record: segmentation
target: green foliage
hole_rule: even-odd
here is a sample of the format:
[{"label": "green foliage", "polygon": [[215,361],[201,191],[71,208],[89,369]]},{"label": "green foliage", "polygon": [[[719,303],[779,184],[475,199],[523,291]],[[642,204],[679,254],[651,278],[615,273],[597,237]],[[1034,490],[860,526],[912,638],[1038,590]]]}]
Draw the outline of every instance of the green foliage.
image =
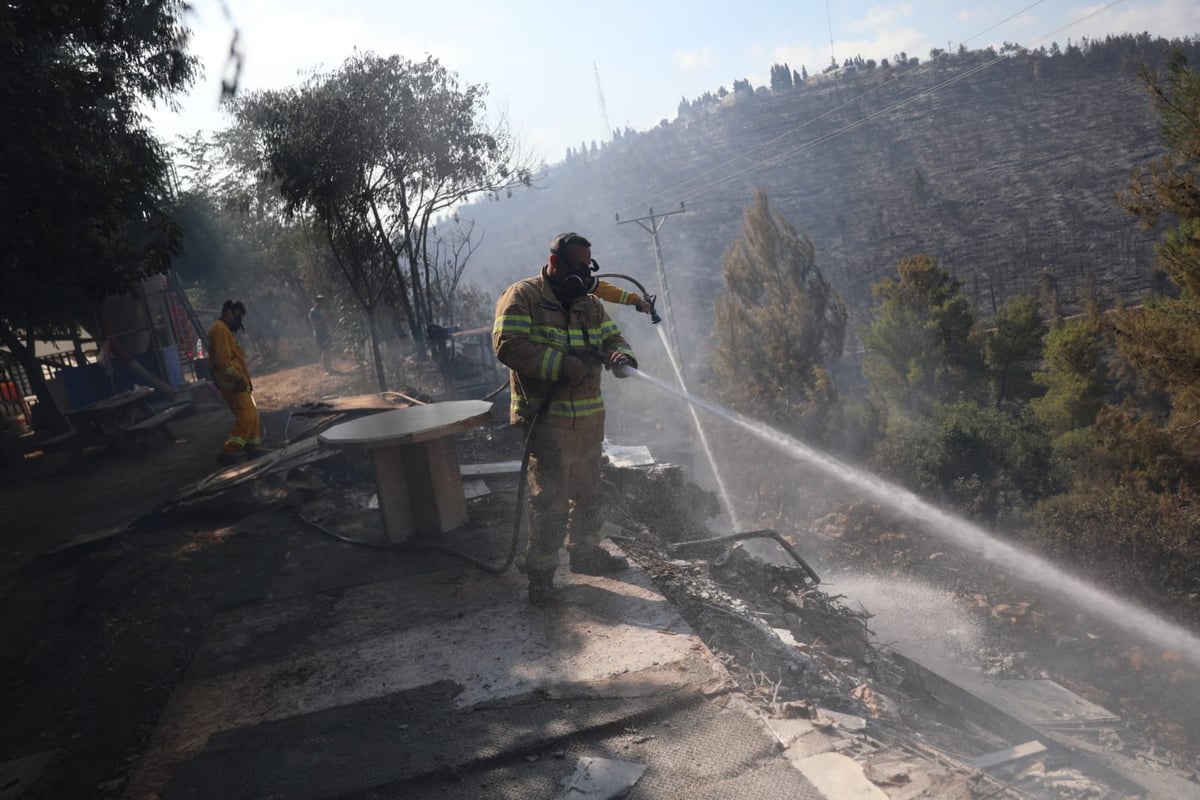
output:
[{"label": "green foliage", "polygon": [[1040,315],[1037,301],[1027,295],[1017,295],[999,309],[994,320],[994,328],[983,336],[983,360],[991,386],[995,405],[999,408],[1007,404],[1021,403],[1033,397],[1037,389],[1033,379],[1033,372],[1042,358],[1042,341],[1047,329]]},{"label": "green foliage", "polygon": [[164,101],[191,81],[195,62],[184,53],[186,34],[179,21],[185,5],[175,0],[81,0],[77,2],[48,1],[5,3],[0,11],[0,198],[0,278],[6,289],[0,296],[0,341],[21,361],[44,410],[54,409],[39,368],[18,332],[30,334],[56,327],[68,328],[104,296],[133,291],[144,277],[165,272],[179,245],[179,230],[171,216],[167,162],[138,109],[139,103]]},{"label": "green foliage", "polygon": [[1200,529],[1195,488],[1200,478],[1196,463],[1183,454],[1177,444],[1178,434],[1163,427],[1128,403],[1122,407],[1102,407],[1093,426],[1071,431],[1055,439],[1056,472],[1069,484],[1066,492],[1044,498],[1033,511],[1035,526],[1029,534],[1048,555],[1080,565],[1103,582],[1136,596],[1161,591],[1171,598],[1198,600],[1195,564],[1200,563]]},{"label": "green foliage", "polygon": [[482,124],[485,88],[476,84],[460,88],[456,76],[431,57],[420,63],[362,53],[347,60],[337,72],[315,76],[300,88],[255,94],[238,100],[233,106],[239,125],[253,134],[251,142],[238,151],[247,170],[268,172],[277,182],[289,215],[305,209],[328,231],[328,239],[352,289],[365,309],[371,311],[390,287],[403,309],[415,339],[422,340],[433,309],[421,276],[432,217],[472,194],[529,182],[528,168],[515,162],[513,145],[503,125],[493,131]]},{"label": "green foliage", "polygon": [[1051,489],[1051,444],[1041,429],[1001,411],[967,402],[948,404],[935,404],[928,419],[903,419],[890,426],[886,437],[877,447],[871,459],[872,466],[882,474],[924,496],[932,497],[976,518],[991,523],[1009,521]]},{"label": "green foliage", "polygon": [[1200,459],[1200,313],[1200,77],[1188,64],[1178,51],[1169,60],[1165,74],[1142,73],[1162,119],[1162,132],[1170,153],[1147,169],[1134,170],[1125,199],[1126,208],[1150,226],[1167,217],[1177,221],[1156,249],[1158,265],[1176,287],[1176,295],[1149,299],[1142,307],[1123,312],[1114,319],[1113,326],[1119,348],[1132,367],[1152,379],[1166,395],[1171,410],[1165,424],[1177,430],[1177,446],[1186,448],[1192,458]]},{"label": "green foliage", "polygon": [[1030,411],[1052,434],[1059,435],[1092,425],[1102,405],[1106,391],[1100,322],[1095,318],[1088,316],[1065,321],[1047,334],[1044,359],[1045,369],[1034,374],[1034,380],[1047,389],[1042,397],[1032,399],[1029,404]]},{"label": "green foliage", "polygon": [[1194,621],[1200,618],[1197,602],[1200,598],[1200,497],[1191,485],[1183,484],[1164,492],[1135,480],[1112,484],[1083,484],[1074,492],[1050,498],[1041,503],[1035,511],[1036,528],[1034,534],[1039,548],[1050,557],[1080,565],[1091,575],[1117,591],[1136,597],[1152,594],[1156,600],[1168,600],[1174,613]]},{"label": "green foliage", "polygon": [[742,236],[727,249],[723,258],[724,293],[717,300],[713,370],[719,382],[721,400],[733,408],[792,432],[827,441],[830,434],[836,394],[827,365],[841,356],[846,322],[846,307],[815,264],[814,247],[783,218],[770,210],[766,193],[760,190],[744,215]]},{"label": "green foliage", "polygon": [[782,64],[773,64],[770,69],[770,88],[775,91],[781,91],[789,89],[793,87],[793,73],[786,63]]},{"label": "green foliage", "polygon": [[15,326],[36,325],[59,312],[68,298],[91,301],[135,287],[142,277],[165,271],[178,245],[178,230],[171,220],[166,159],[138,111],[139,102],[163,100],[190,83],[195,63],[184,53],[185,32],[180,23],[183,3],[166,1],[26,2],[4,5],[0,30],[0,170],[6,189],[0,193],[0,274],[7,288],[0,300],[0,317]]},{"label": "green foliage", "polygon": [[955,399],[977,384],[982,365],[979,350],[970,338],[974,317],[960,284],[928,256],[922,255],[900,260],[897,279],[886,279],[872,288],[880,302],[873,311],[872,323],[862,336],[865,346],[864,371],[876,395],[882,399],[889,414],[926,416],[931,413],[935,402]]}]

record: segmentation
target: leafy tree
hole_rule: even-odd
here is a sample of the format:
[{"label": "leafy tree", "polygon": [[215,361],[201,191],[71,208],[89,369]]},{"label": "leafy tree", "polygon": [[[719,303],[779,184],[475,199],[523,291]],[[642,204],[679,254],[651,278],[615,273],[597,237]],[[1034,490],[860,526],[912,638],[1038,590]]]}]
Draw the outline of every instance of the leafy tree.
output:
[{"label": "leafy tree", "polygon": [[1051,330],[1047,336],[1044,357],[1045,369],[1034,374],[1034,379],[1046,388],[1045,395],[1030,401],[1031,412],[1052,433],[1058,435],[1090,426],[1101,407],[1106,390],[1103,371],[1101,330],[1099,320],[1092,315],[1068,320]]},{"label": "leafy tree", "polygon": [[770,69],[770,88],[775,91],[781,91],[792,88],[793,84],[792,72],[786,63],[784,64],[773,64]]},{"label": "leafy tree", "polygon": [[741,237],[726,250],[722,264],[725,291],[716,302],[716,341],[712,368],[720,380],[722,398],[729,406],[794,432],[824,440],[830,435],[830,421],[837,397],[828,366],[842,354],[847,313],[843,302],[816,266],[813,244],[770,208],[766,192],[758,190],[753,205],[745,211]]},{"label": "leafy tree", "polygon": [[174,0],[82,0],[78,2],[6,2],[0,16],[0,172],[6,190],[0,193],[0,276],[6,288],[0,299],[0,340],[25,368],[42,409],[52,420],[57,414],[32,351],[35,334],[72,331],[78,315],[107,295],[132,291],[149,275],[165,272],[179,245],[179,229],[172,219],[166,157],[137,108],[142,101],[163,102],[191,81],[195,63],[185,52],[186,31],[180,23],[185,4]]},{"label": "leafy tree", "polygon": [[882,474],[920,493],[990,523],[1011,521],[1048,492],[1051,486],[1051,450],[1049,441],[1039,429],[1007,413],[966,401],[935,405],[927,418],[897,420],[871,456],[871,465]]},{"label": "leafy tree", "polygon": [[[1055,440],[1056,457],[1071,480],[1070,491],[1040,502],[1037,511],[1039,546],[1048,552],[1070,558],[1111,585],[1140,594],[1149,586],[1173,599],[1195,599],[1196,564],[1200,562],[1200,541],[1195,487],[1200,479],[1200,325],[1200,79],[1178,52],[1169,58],[1164,75],[1143,70],[1143,77],[1159,111],[1169,154],[1149,168],[1133,171],[1124,206],[1150,226],[1165,216],[1175,221],[1156,250],[1158,264],[1175,288],[1171,295],[1148,298],[1141,307],[1121,310],[1102,317],[1096,314],[1050,338],[1048,349],[1049,392],[1033,411],[1056,427],[1077,426]],[[1122,377],[1126,394],[1119,406],[1100,405],[1101,326],[1112,332],[1118,348],[1110,360],[1110,371],[1131,367],[1135,375]]]},{"label": "leafy tree", "polygon": [[872,310],[873,320],[863,336],[865,348],[864,371],[874,390],[884,401],[889,410],[902,414],[929,415],[936,400],[953,400],[975,382],[980,373],[980,354],[970,336],[974,318],[959,281],[942,269],[932,257],[921,255],[900,260],[897,279],[888,278],[872,287],[880,303]]},{"label": "leafy tree", "polygon": [[[1075,563],[1107,584],[1136,596],[1152,593],[1153,599],[1191,600],[1191,617],[1196,618],[1196,565],[1200,563],[1200,545],[1196,467],[1177,445],[1178,435],[1127,405],[1102,407],[1093,426],[1064,434],[1055,440],[1055,456],[1061,474],[1069,481],[1070,491],[1045,498],[1035,509],[1033,535],[1046,553]],[[1169,605],[1173,613],[1181,610],[1177,604]]]},{"label": "leafy tree", "polygon": [[255,94],[238,100],[233,107],[240,126],[252,133],[256,147],[244,149],[248,170],[267,168],[285,199],[288,214],[307,209],[327,231],[327,239],[370,320],[386,288],[374,271],[386,271],[415,341],[424,342],[426,328],[433,320],[433,307],[422,274],[428,262],[429,231],[435,215],[474,194],[530,183],[529,167],[521,162],[505,125],[488,130],[481,121],[485,88],[474,84],[460,89],[456,77],[432,57],[420,62],[362,54],[349,58],[337,72],[315,76],[297,89]]},{"label": "leafy tree", "polygon": [[1141,308],[1128,310],[1114,317],[1113,326],[1121,352],[1135,368],[1155,377],[1170,401],[1170,416],[1166,424],[1178,431],[1179,441],[1200,458],[1200,323],[1200,196],[1200,76],[1188,66],[1185,57],[1177,51],[1169,58],[1165,74],[1142,73],[1161,118],[1161,131],[1170,152],[1150,168],[1134,170],[1125,199],[1126,207],[1151,227],[1165,216],[1177,221],[1156,248],[1157,264],[1178,290],[1176,296],[1150,298]]},{"label": "leafy tree", "polygon": [[992,389],[995,407],[1000,408],[1008,401],[1022,402],[1036,394],[1036,386],[1033,381],[1033,372],[1042,358],[1042,344],[1047,328],[1040,316],[1037,301],[1030,296],[1019,295],[1012,298],[999,309],[994,321],[994,328],[985,335],[983,343],[983,360]]}]

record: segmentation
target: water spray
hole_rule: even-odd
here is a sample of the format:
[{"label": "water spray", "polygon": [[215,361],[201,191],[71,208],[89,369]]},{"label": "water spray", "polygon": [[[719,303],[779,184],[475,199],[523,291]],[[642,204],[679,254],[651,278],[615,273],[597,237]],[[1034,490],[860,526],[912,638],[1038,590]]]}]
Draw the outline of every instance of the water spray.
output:
[{"label": "water spray", "polygon": [[806,462],[908,517],[927,524],[934,533],[947,540],[978,551],[987,559],[1018,571],[1031,581],[1072,602],[1083,610],[1109,622],[1165,650],[1178,652],[1194,664],[1200,667],[1200,637],[1131,602],[1105,592],[1042,558],[996,538],[979,526],[934,506],[907,490],[887,482],[870,473],[848,465],[775,429],[680,389],[629,366],[617,367],[621,377],[635,377],[739,427],[797,460]]}]

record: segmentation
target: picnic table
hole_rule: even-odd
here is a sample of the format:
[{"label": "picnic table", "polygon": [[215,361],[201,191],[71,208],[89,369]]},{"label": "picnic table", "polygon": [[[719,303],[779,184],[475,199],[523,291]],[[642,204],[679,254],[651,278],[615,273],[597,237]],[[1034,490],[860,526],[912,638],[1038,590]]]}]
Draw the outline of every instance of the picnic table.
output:
[{"label": "picnic table", "polygon": [[370,453],[384,529],[391,542],[401,542],[413,535],[446,533],[466,523],[468,516],[453,435],[490,422],[491,403],[475,400],[466,400],[419,405],[382,412],[344,422],[329,429],[317,437],[321,445],[341,449],[365,450]]},{"label": "picnic table", "polygon": [[165,424],[187,409],[188,403],[175,404],[160,410],[151,405],[150,398],[155,390],[149,387],[138,386],[133,389],[110,396],[69,412],[65,415],[77,431],[98,439],[104,444],[119,445],[135,441],[143,434],[152,431],[157,431],[169,441],[173,441],[175,436]]}]

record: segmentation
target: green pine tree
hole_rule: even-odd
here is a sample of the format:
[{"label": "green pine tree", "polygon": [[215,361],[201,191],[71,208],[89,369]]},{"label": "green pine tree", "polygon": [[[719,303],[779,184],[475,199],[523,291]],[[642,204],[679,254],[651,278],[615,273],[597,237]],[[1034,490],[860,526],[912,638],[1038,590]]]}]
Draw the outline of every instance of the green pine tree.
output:
[{"label": "green pine tree", "polygon": [[726,250],[722,262],[725,291],[716,301],[716,342],[713,365],[722,401],[733,408],[797,434],[824,441],[828,436],[837,394],[828,367],[842,353],[847,315],[844,303],[816,266],[814,244],[770,208],[766,192],[759,190],[744,216],[742,236]]},{"label": "green pine tree", "polygon": [[872,287],[880,303],[873,310],[873,321],[862,337],[865,345],[864,373],[889,414],[920,417],[929,416],[936,401],[952,401],[977,382],[982,367],[979,350],[970,337],[975,318],[959,283],[930,256],[920,255],[900,260],[897,279],[888,278]]}]

